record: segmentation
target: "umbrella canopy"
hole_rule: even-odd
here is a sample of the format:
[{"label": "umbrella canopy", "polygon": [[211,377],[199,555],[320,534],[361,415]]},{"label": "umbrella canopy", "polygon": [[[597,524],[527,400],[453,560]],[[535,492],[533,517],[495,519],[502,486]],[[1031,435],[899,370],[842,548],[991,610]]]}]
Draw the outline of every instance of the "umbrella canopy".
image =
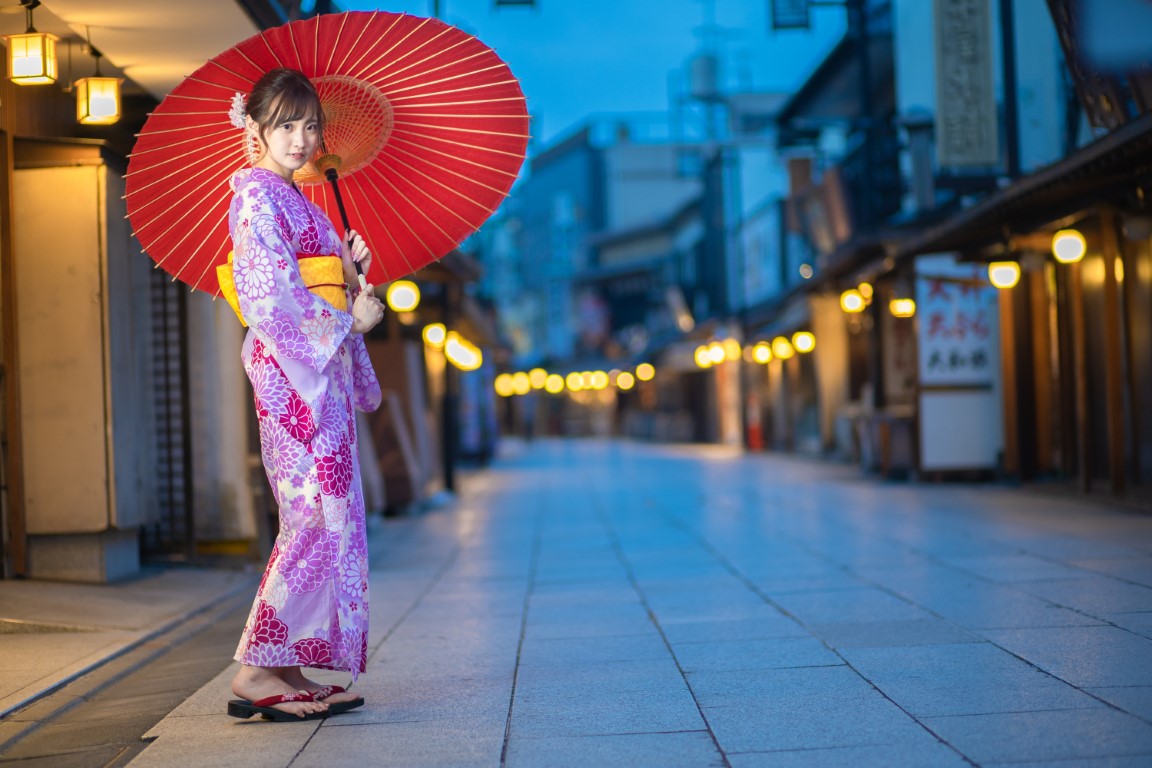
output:
[{"label": "umbrella canopy", "polygon": [[528,136],[528,117],[523,93],[504,61],[475,37],[435,19],[382,12],[347,12],[317,16],[267,30],[218,55],[178,85],[148,118],[130,156],[126,184],[127,213],[138,241],[158,266],[194,288],[219,296],[215,267],[226,262],[231,245],[227,222],[231,174],[250,164],[253,147],[229,119],[229,108],[235,93],[248,94],[259,77],[279,66],[299,70],[314,82],[325,112],[325,160],[316,158],[296,174],[297,185],[338,223],[336,197],[322,171],[335,165],[352,227],[361,232],[374,252],[369,280],[377,284],[404,276],[447,254],[481,225],[506,197],[524,159]]}]

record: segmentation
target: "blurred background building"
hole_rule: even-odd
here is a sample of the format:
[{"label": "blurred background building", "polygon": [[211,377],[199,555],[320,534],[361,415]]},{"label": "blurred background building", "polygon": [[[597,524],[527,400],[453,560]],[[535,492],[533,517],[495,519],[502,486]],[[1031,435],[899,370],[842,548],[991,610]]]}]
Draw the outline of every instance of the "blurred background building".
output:
[{"label": "blurred background building", "polygon": [[[481,241],[478,258],[515,278],[501,282],[500,323],[517,342],[508,373],[540,364],[576,383],[548,401],[569,416],[532,425],[565,433],[605,430],[642,437],[740,444],[850,460],[883,475],[1073,481],[1081,488],[1143,499],[1152,465],[1152,426],[1140,401],[1152,370],[1149,344],[1148,175],[1149,50],[1130,33],[1149,12],[1142,3],[1091,4],[1060,0],[851,0],[843,5],[846,33],[797,90],[786,94],[742,92],[724,72],[732,67],[714,29],[687,62],[666,116],[598,116],[538,152],[499,224],[501,236]],[[804,34],[817,7],[809,2],[768,2],[773,34]],[[587,393],[599,370],[610,382],[644,362],[655,364],[655,380]],[[613,419],[572,418],[573,406],[612,411]]]}]

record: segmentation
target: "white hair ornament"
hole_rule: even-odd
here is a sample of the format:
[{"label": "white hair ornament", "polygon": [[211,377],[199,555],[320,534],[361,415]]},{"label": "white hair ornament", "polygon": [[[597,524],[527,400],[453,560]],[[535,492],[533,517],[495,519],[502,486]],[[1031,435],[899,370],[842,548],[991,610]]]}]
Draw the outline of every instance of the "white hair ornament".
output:
[{"label": "white hair ornament", "polygon": [[236,127],[242,129],[246,127],[246,97],[242,94],[238,92],[232,97],[231,106],[228,112],[230,122]]}]

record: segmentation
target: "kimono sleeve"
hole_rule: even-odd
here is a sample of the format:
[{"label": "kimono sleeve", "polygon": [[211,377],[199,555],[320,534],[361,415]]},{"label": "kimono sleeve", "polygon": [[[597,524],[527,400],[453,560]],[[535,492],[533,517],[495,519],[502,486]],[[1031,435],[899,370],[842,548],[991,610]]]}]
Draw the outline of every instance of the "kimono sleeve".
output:
[{"label": "kimono sleeve", "polygon": [[382,399],[381,388],[365,345],[364,337],[360,335],[352,335],[350,343],[351,350],[354,398],[355,407],[359,410],[366,412],[374,411],[380,406]]},{"label": "kimono sleeve", "polygon": [[246,191],[237,197],[233,229],[234,254],[233,271],[241,313],[252,330],[277,359],[294,360],[318,373],[322,372],[350,332],[353,320],[349,313],[337,310],[326,301],[308,290],[301,277],[285,214],[278,210],[267,190],[257,187]]}]

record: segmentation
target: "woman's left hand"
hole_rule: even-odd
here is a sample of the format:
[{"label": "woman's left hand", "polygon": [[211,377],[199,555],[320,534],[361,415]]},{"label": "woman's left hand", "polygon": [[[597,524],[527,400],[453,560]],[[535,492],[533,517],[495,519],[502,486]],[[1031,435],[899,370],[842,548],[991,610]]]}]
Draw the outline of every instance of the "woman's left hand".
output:
[{"label": "woman's left hand", "polygon": [[[371,264],[372,256],[370,251],[362,237],[354,230],[349,230],[342,241],[342,263],[345,282],[351,286],[359,286],[359,280],[355,266],[355,262],[359,262],[363,273],[367,275]],[[348,246],[351,240],[351,247]]]}]

